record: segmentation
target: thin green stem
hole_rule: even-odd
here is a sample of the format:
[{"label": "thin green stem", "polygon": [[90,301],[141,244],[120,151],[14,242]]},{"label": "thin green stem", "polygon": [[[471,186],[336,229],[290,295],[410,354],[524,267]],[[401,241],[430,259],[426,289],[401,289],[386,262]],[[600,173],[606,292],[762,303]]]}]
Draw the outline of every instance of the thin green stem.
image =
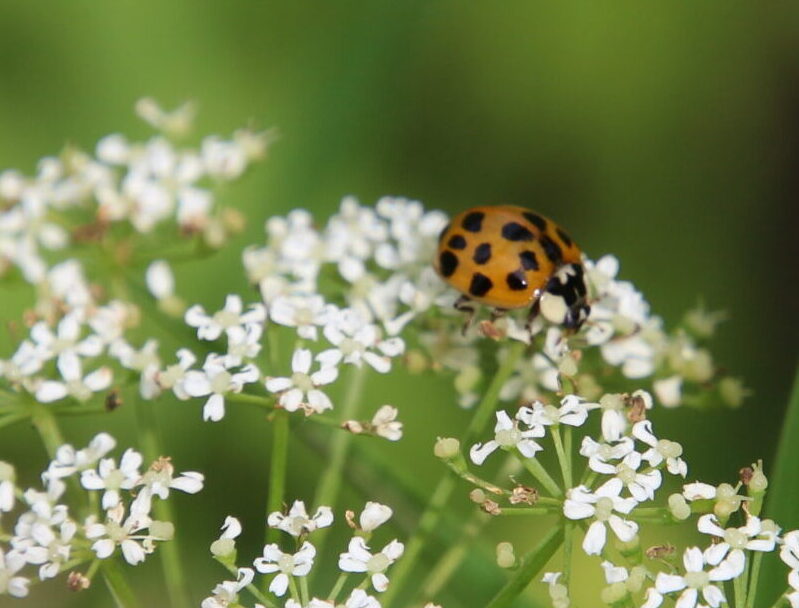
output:
[{"label": "thin green stem", "polygon": [[115,557],[103,561],[101,568],[103,578],[118,608],[137,608],[139,603],[132,589],[128,583],[121,568]]},{"label": "thin green stem", "polygon": [[302,605],[307,606],[310,598],[308,584],[307,576],[302,576],[300,579],[300,593],[302,600]]},{"label": "thin green stem", "polygon": [[299,591],[297,585],[295,576],[289,576],[289,587],[292,598],[296,601],[301,603],[302,602]]},{"label": "thin green stem", "polygon": [[746,594],[744,580],[744,576],[738,576],[733,579],[733,585],[735,601],[735,606],[742,608],[745,606],[745,599]]},{"label": "thin green stem", "polygon": [[758,583],[764,552],[759,551],[754,554],[752,562],[752,570],[747,589],[746,608],[754,608],[755,604],[755,600],[757,595]]},{"label": "thin green stem", "polygon": [[483,527],[484,523],[491,518],[481,511],[475,511],[466,525],[458,542],[448,549],[431,570],[422,585],[422,597],[431,598],[435,597],[460,565],[467,554],[474,539]]},{"label": "thin green stem", "polygon": [[50,458],[54,458],[57,450],[65,441],[54,416],[50,410],[45,406],[39,403],[32,403],[31,408],[31,416],[32,422],[40,437]]},{"label": "thin green stem", "polygon": [[512,577],[485,608],[504,608],[512,604],[516,597],[520,595],[527,586],[546,564],[562,543],[564,531],[562,526],[556,526],[529,552],[523,557],[519,566]]},{"label": "thin green stem", "polygon": [[[282,510],[284,500],[287,468],[289,429],[289,413],[284,410],[275,412],[272,424],[273,432],[273,439],[271,457],[269,468],[268,493],[266,515],[272,512]],[[266,543],[273,543],[278,541],[280,531],[274,528],[267,527],[266,536]]]},{"label": "thin green stem", "polygon": [[561,582],[568,588],[571,577],[572,557],[572,553],[574,537],[574,532],[576,525],[572,520],[566,520],[564,524],[563,557],[563,576]]},{"label": "thin green stem", "polygon": [[341,572],[329,594],[328,595],[327,600],[332,602],[336,601],[337,597],[344,585],[350,574],[346,572]]},{"label": "thin green stem", "polygon": [[532,506],[530,507],[502,507],[500,512],[497,515],[497,517],[508,516],[530,516],[551,515],[559,512],[560,509],[555,509],[551,507],[539,506]]},{"label": "thin green stem", "polygon": [[528,458],[518,453],[518,456],[523,465],[542,485],[551,495],[558,498],[563,496],[563,492],[556,482],[536,458]]},{"label": "thin green stem", "polygon": [[21,413],[10,414],[0,417],[0,428],[14,424],[29,417],[29,415],[26,411]]},{"label": "thin green stem", "polygon": [[267,410],[274,410],[275,399],[271,397],[262,396],[245,393],[227,393],[225,397],[226,402],[254,405]]},{"label": "thin green stem", "polygon": [[[314,507],[325,506],[335,507],[344,477],[344,467],[353,437],[351,433],[341,432],[334,435],[328,463],[320,479],[314,499]],[[367,365],[351,368],[349,382],[346,387],[345,397],[340,412],[342,420],[356,419],[366,378]],[[321,555],[326,540],[329,532],[329,527],[317,531],[314,543],[317,549],[317,553]]]},{"label": "thin green stem", "polygon": [[[175,608],[190,608],[186,589],[185,576],[176,538],[171,541],[161,544],[159,550],[164,578],[170,603]],[[136,416],[141,448],[146,460],[152,463],[162,456],[157,429],[157,422],[152,402],[142,399],[136,399]],[[175,522],[175,514],[170,502],[158,499],[154,504],[154,511],[158,519],[164,521]]]},{"label": "thin green stem", "polygon": [[572,478],[569,459],[564,448],[564,445],[560,433],[559,425],[551,427],[551,433],[553,438],[554,444],[560,467],[563,481],[565,488],[571,488],[571,478]]},{"label": "thin green stem", "polygon": [[[439,480],[419,521],[418,527],[407,543],[403,558],[396,565],[392,573],[392,584],[382,596],[383,604],[390,607],[398,594],[405,586],[405,582],[418,562],[420,554],[429,536],[439,523],[443,509],[457,485],[455,478],[447,471]],[[524,352],[525,344],[514,341],[501,364],[481,401],[478,405],[462,439],[462,445],[468,445],[482,431],[496,409],[501,388],[512,374],[518,361]]]}]

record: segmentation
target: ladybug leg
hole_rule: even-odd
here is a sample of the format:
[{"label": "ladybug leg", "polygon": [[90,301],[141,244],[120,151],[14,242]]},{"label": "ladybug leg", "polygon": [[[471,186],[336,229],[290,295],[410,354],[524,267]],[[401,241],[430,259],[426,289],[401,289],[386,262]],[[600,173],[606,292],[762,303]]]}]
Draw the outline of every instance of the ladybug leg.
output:
[{"label": "ladybug leg", "polygon": [[458,311],[467,313],[466,319],[463,325],[461,334],[465,336],[473,320],[476,313],[476,308],[473,302],[466,296],[462,295],[455,302],[453,306]]},{"label": "ladybug leg", "polygon": [[501,318],[505,316],[509,309],[501,308],[492,308],[490,316],[490,320],[492,323]]},{"label": "ladybug leg", "polygon": [[540,313],[540,298],[536,298],[530,308],[528,314],[527,319],[525,325],[525,329],[529,332],[527,333],[532,333],[532,325],[533,323]]}]

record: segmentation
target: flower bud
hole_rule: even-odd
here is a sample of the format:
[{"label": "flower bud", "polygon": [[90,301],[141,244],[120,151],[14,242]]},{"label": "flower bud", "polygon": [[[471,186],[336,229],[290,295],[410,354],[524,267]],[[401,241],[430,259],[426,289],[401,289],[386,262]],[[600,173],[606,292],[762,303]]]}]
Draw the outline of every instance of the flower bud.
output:
[{"label": "flower bud", "polygon": [[469,497],[471,501],[477,504],[482,504],[488,499],[485,493],[482,489],[476,488],[469,492]]},{"label": "flower bud", "polygon": [[501,542],[497,544],[496,551],[496,557],[497,565],[502,568],[511,568],[517,563],[512,544],[508,542]]},{"label": "flower bud", "polygon": [[218,559],[227,561],[228,558],[233,558],[232,562],[235,561],[235,555],[236,551],[235,540],[230,538],[220,538],[213,542],[210,547],[210,550],[213,556]]},{"label": "flower bud", "polygon": [[434,455],[439,458],[445,460],[450,460],[455,458],[460,455],[460,442],[454,438],[438,438],[434,448]]},{"label": "flower bud", "polygon": [[611,605],[618,603],[625,599],[628,595],[628,591],[624,582],[616,582],[604,588],[601,592],[600,597],[602,602],[606,604]]},{"label": "flower bud", "polygon": [[749,390],[745,388],[741,380],[733,377],[725,377],[720,380],[718,384],[718,388],[721,399],[727,405],[733,408],[737,408],[741,406],[745,398],[750,394]]},{"label": "flower bud", "polygon": [[172,522],[164,521],[153,521],[149,527],[150,534],[154,537],[161,540],[168,541],[174,539],[174,525]]},{"label": "flower bud", "polygon": [[676,493],[669,496],[668,501],[668,507],[671,514],[677,521],[683,521],[689,518],[691,514],[691,510],[690,507],[682,494]]}]

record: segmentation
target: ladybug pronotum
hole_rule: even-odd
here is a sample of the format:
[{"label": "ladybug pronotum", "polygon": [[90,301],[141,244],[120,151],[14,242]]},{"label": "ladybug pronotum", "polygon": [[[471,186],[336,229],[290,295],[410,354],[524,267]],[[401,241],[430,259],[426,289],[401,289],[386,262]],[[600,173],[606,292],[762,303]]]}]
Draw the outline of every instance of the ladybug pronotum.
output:
[{"label": "ladybug pronotum", "polygon": [[572,329],[578,329],[586,319],[590,311],[586,298],[586,289],[580,249],[566,233],[552,221],[524,207],[504,205],[475,207],[457,214],[441,233],[434,265],[439,276],[462,294],[455,304],[456,308],[471,313],[467,325],[475,311],[474,302],[492,307],[494,318],[511,309],[530,307],[528,326],[539,313],[550,322]]}]

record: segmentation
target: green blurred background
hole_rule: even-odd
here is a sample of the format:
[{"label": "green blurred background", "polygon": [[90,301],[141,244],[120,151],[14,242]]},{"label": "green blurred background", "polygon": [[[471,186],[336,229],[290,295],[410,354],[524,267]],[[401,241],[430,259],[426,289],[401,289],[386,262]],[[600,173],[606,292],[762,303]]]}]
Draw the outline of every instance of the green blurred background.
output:
[{"label": "green blurred background", "polygon": [[[370,203],[383,194],[403,195],[452,212],[473,204],[511,202],[530,206],[563,223],[593,258],[610,251],[621,259],[623,277],[633,280],[670,325],[699,300],[729,312],[713,351],[729,372],[744,377],[753,394],[742,410],[712,412],[660,411],[656,420],[662,434],[684,443],[692,467],[690,477],[715,482],[734,479],[740,466],[773,456],[797,353],[797,143],[799,139],[798,5],[726,2],[665,3],[395,2],[201,2],[197,0],[88,2],[6,0],[0,4],[0,166],[32,172],[38,157],[57,152],[66,141],[92,150],[96,139],[113,130],[140,137],[149,133],[131,113],[134,100],[149,94],[170,107],[190,98],[199,104],[198,132],[226,132],[247,123],[280,129],[281,137],[267,160],[224,194],[224,202],[240,205],[250,219],[246,234],[216,259],[185,268],[179,276],[180,290],[215,308],[230,290],[246,293],[238,255],[243,244],[262,241],[264,218],[303,206],[326,218],[346,193]],[[261,532],[269,442],[268,425],[252,412],[233,409],[221,424],[202,424],[199,404],[174,404],[163,407],[163,442],[179,467],[207,473],[205,498],[179,497],[179,533],[198,602],[225,573],[207,558],[207,547],[226,513],[240,515],[251,535],[241,552],[255,552]],[[396,403],[406,423],[406,441],[379,447],[386,460],[427,463],[407,473],[430,490],[441,469],[428,455],[435,435],[456,435],[464,420],[446,384],[427,377],[411,381],[402,372],[370,382],[369,404]],[[442,600],[447,608],[479,606],[504,578],[470,562]],[[0,457],[19,464],[25,481],[32,484],[45,459],[32,429],[14,428],[0,433]],[[107,418],[69,421],[67,437],[79,444],[101,427],[113,431],[124,445],[135,441],[132,413],[124,410]],[[321,464],[317,449],[295,442],[289,495],[309,500]],[[64,597],[59,582],[37,587],[27,605],[108,606],[104,590]],[[134,573],[134,581],[150,595],[148,605],[163,605],[155,559]],[[17,318],[21,310],[7,292],[0,302],[1,321]],[[492,523],[493,542],[511,535],[525,545],[518,529]],[[411,525],[417,513],[412,504],[398,505],[400,525]],[[371,498],[403,502],[376,481]],[[465,485],[454,508],[466,512]],[[357,507],[364,498],[353,492],[347,504]],[[531,526],[529,544],[539,530]]]}]

